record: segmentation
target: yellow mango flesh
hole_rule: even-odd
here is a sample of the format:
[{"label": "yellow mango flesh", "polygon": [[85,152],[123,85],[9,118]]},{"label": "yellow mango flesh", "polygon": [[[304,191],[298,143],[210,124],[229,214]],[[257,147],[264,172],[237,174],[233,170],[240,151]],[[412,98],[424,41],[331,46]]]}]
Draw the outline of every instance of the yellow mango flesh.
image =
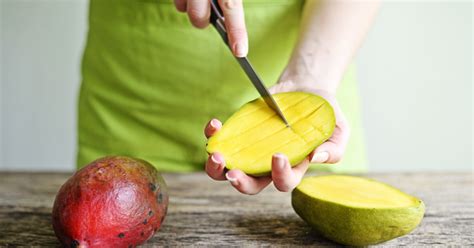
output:
[{"label": "yellow mango flesh", "polygon": [[295,165],[300,162],[311,152],[331,136],[335,126],[335,119],[332,107],[323,98],[316,95],[304,92],[287,92],[273,95],[276,101],[290,125],[288,128],[275,112],[267,106],[263,99],[259,98],[244,105],[227,120],[220,131],[209,139],[207,149],[209,153],[219,152],[224,156],[227,169],[239,169],[250,175],[259,176],[266,175],[271,172],[271,165],[272,155],[276,153],[282,153],[288,156],[291,164]]},{"label": "yellow mango flesh", "polygon": [[400,208],[412,206],[418,202],[417,199],[405,194],[394,188],[384,184],[363,178],[350,176],[335,175],[333,176],[313,177],[304,179],[298,187],[301,192],[315,198],[321,199],[343,205],[347,206],[363,208]]}]

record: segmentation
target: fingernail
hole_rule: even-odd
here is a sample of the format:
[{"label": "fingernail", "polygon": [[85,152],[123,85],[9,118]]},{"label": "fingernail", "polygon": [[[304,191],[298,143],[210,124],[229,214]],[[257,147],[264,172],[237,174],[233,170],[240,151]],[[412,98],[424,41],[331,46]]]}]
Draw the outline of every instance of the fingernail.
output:
[{"label": "fingernail", "polygon": [[319,152],[315,154],[312,159],[311,162],[316,163],[323,163],[327,161],[329,157],[329,153],[327,152]]},{"label": "fingernail", "polygon": [[221,165],[223,160],[221,156],[222,155],[216,154],[212,154],[211,157],[211,159],[215,166],[217,167]]},{"label": "fingernail", "polygon": [[276,165],[279,169],[283,169],[285,165],[284,156],[283,154],[277,153],[274,156],[274,161]]},{"label": "fingernail", "polygon": [[236,43],[234,51],[236,56],[239,57],[245,57],[247,55],[248,51],[248,45],[244,42],[238,42],[240,43]]},{"label": "fingernail", "polygon": [[219,123],[216,119],[212,119],[210,123],[211,127],[215,129],[218,128],[219,124]]},{"label": "fingernail", "polygon": [[236,178],[234,178],[230,177],[228,173],[226,173],[225,176],[228,181],[234,186],[237,186],[238,184],[238,182]]}]

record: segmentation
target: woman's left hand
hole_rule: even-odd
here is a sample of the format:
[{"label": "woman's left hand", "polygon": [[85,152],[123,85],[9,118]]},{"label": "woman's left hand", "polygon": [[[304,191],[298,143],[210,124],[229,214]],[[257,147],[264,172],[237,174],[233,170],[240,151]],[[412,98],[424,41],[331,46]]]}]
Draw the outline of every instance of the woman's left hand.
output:
[{"label": "woman's left hand", "polygon": [[269,89],[271,94],[286,92],[291,92],[295,91],[308,92],[322,97],[329,102],[333,109],[336,119],[336,126],[332,135],[328,140],[316,148],[310,156],[312,158],[311,162],[318,163],[326,163],[333,164],[339,162],[343,157],[350,135],[350,129],[347,121],[336,99],[335,95],[331,94],[330,92],[314,88],[310,85],[298,84],[291,81],[282,81]]},{"label": "woman's left hand", "polygon": [[[232,169],[225,173],[225,161],[222,155],[217,152],[209,155],[205,168],[208,175],[215,180],[228,180],[232,186],[242,193],[247,194],[257,194],[273,181],[274,185],[279,191],[286,192],[293,190],[298,185],[308,168],[311,161],[317,163],[335,163],[342,159],[349,136],[349,128],[346,120],[334,97],[324,91],[317,90],[307,86],[297,85],[291,82],[282,82],[269,89],[272,94],[276,93],[294,91],[304,91],[319,95],[325,98],[332,106],[335,112],[336,118],[336,127],[331,138],[317,148],[300,163],[292,167],[286,155],[282,154],[274,154],[272,158],[272,170],[270,176],[260,177],[249,176],[240,170],[236,169]],[[222,128],[222,124],[218,119],[213,119],[207,125],[205,129],[205,134],[208,139]]]}]

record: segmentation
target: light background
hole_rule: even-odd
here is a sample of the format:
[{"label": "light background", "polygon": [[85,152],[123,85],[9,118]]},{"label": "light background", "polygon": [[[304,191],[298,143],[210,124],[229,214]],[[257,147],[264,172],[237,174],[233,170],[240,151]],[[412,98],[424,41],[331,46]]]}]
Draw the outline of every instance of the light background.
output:
[{"label": "light background", "polygon": [[[472,52],[473,32],[472,20],[473,4],[469,1],[452,2],[406,1],[402,2],[384,2],[378,15],[376,23],[356,58],[363,106],[363,117],[371,171],[471,170],[473,165],[472,130],[473,103],[472,98]],[[0,170],[68,171],[74,169],[75,141],[75,106],[80,79],[79,66],[86,32],[87,0],[1,0],[0,43],[1,50],[0,101]]]}]

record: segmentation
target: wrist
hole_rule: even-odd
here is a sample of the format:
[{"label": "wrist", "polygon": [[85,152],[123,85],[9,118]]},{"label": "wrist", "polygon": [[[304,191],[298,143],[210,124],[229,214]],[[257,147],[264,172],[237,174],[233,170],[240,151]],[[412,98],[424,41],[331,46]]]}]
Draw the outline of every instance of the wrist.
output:
[{"label": "wrist", "polygon": [[334,48],[322,42],[318,42],[306,42],[300,45],[295,49],[289,62],[282,74],[279,81],[292,81],[296,84],[303,84],[309,87],[329,92],[335,94],[339,84],[343,77],[346,69],[348,60],[344,53],[334,51]]},{"label": "wrist", "polygon": [[343,77],[332,76],[327,74],[317,73],[317,71],[306,70],[303,66],[296,66],[288,65],[279,78],[278,83],[286,82],[290,82],[298,86],[305,88],[309,88],[315,90],[320,90],[335,94],[340,81]]}]

